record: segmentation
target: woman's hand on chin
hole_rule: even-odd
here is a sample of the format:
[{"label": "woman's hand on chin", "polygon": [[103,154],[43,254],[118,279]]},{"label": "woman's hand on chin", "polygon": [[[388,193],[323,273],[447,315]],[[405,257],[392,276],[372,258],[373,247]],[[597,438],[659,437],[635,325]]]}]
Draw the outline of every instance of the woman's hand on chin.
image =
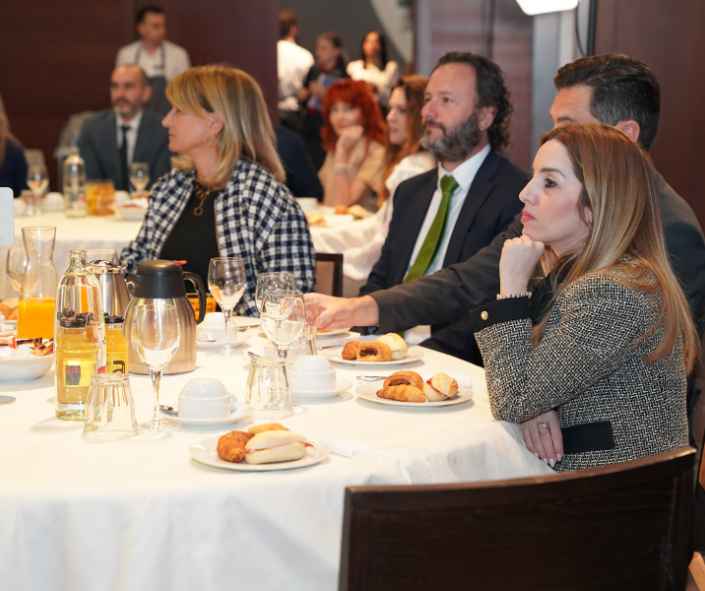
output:
[{"label": "woman's hand on chin", "polygon": [[526,293],[528,284],[535,268],[545,250],[544,243],[533,240],[526,235],[504,241],[499,264],[500,286],[500,296],[522,295]]},{"label": "woman's hand on chin", "polygon": [[343,129],[340,134],[337,141],[336,148],[347,154],[354,148],[363,136],[364,130],[362,126],[354,125]]}]

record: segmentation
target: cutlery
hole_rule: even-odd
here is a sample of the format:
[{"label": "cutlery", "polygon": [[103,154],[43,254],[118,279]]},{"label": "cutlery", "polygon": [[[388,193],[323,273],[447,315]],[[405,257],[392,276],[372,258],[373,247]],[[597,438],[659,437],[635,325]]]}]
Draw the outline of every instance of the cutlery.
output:
[{"label": "cutlery", "polygon": [[163,413],[174,416],[178,416],[178,412],[174,406],[168,405],[160,404],[160,409]]},{"label": "cutlery", "polygon": [[364,375],[363,375],[361,376],[357,376],[357,380],[368,382],[372,382],[386,379],[387,376]]},{"label": "cutlery", "polygon": [[12,403],[16,401],[16,398],[13,396],[4,395],[0,395],[0,404],[8,404]]}]

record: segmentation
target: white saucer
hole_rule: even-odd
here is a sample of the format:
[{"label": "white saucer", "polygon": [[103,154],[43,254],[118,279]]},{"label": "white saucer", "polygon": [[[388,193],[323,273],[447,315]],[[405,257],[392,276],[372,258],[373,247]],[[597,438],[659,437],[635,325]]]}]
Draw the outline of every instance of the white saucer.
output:
[{"label": "white saucer", "polygon": [[309,401],[314,401],[332,398],[339,396],[351,388],[352,384],[352,380],[348,378],[339,378],[336,382],[336,387],[334,391],[323,392],[313,391],[293,391],[294,398]]},{"label": "white saucer", "polygon": [[186,419],[173,414],[167,413],[160,411],[161,416],[184,426],[202,426],[219,425],[233,423],[245,418],[248,416],[245,410],[240,409],[235,411],[226,417],[210,418],[198,418]]}]

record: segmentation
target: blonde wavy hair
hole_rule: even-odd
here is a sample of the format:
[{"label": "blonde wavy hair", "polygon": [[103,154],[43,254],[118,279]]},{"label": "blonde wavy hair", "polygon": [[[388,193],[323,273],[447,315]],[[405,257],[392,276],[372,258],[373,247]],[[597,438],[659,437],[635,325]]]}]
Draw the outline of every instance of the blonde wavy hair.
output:
[{"label": "blonde wavy hair", "polygon": [[[266,168],[280,183],[285,181],[285,172],[275,146],[274,131],[261,89],[255,79],[243,70],[221,65],[208,65],[190,68],[170,81],[166,91],[167,98],[175,108],[201,116],[216,113],[222,117],[224,124],[217,137],[218,165],[213,181],[214,185],[221,186],[227,183],[238,160],[245,158],[257,163]],[[175,161],[176,168],[192,171],[194,165],[187,157],[179,156]]]},{"label": "blonde wavy hair", "polygon": [[[590,272],[596,271],[609,272],[611,277],[628,287],[648,292],[658,292],[661,300],[661,325],[664,337],[648,358],[651,362],[670,355],[675,344],[682,338],[686,369],[691,372],[699,354],[699,341],[687,300],[669,262],[655,187],[657,174],[646,152],[615,128],[600,124],[559,126],[543,136],[541,144],[554,140],[560,142],[567,151],[575,174],[582,186],[578,207],[581,214],[588,208],[591,213],[590,232],[583,250],[556,263],[566,270],[565,277],[554,289],[554,298],[573,281]],[[542,321],[537,329],[539,339],[543,328]]]}]

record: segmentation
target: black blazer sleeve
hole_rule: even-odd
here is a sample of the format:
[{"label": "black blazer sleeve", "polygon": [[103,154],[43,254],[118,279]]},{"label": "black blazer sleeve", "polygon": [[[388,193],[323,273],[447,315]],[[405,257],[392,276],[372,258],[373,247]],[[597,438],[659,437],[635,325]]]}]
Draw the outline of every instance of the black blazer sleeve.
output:
[{"label": "black blazer sleeve", "polygon": [[77,142],[81,158],[84,160],[86,175],[87,180],[104,179],[109,177],[101,165],[98,150],[96,132],[97,121],[94,119],[89,119],[82,126]]}]

